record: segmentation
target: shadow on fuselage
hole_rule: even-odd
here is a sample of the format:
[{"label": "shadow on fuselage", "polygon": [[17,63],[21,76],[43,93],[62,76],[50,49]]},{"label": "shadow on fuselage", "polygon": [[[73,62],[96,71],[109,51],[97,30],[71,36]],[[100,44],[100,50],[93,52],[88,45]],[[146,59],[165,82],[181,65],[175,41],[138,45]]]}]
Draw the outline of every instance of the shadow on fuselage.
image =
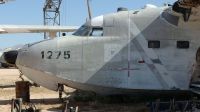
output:
[{"label": "shadow on fuselage", "polygon": [[[143,96],[145,93],[147,95],[155,90],[158,96],[159,92],[167,93],[167,95],[174,94],[180,95],[180,93],[187,93],[187,91],[183,91],[188,89],[190,85],[190,78],[192,77],[187,75],[192,74],[193,65],[189,62],[195,60],[196,50],[200,47],[196,45],[196,42],[192,42],[198,37],[191,37],[191,34],[200,34],[195,30],[189,30],[185,28],[178,27],[166,21],[159,16],[153,21],[137,35],[131,33],[131,39],[130,43],[128,43],[107,62],[93,75],[85,82],[88,84],[94,85],[98,87],[99,86],[115,88],[116,89],[115,93],[118,89],[123,91],[119,92],[119,94],[126,93],[126,89],[133,89],[133,91],[129,91],[129,95],[135,94],[135,92],[140,91],[144,93],[143,95],[139,92],[138,96],[139,95]],[[158,58],[157,61],[149,58],[147,53],[139,41],[142,36],[148,43],[148,40],[157,40],[161,42],[159,49],[153,49]],[[171,79],[176,83],[177,87],[171,87],[169,84],[171,81],[164,77],[162,75],[158,69],[154,64],[159,64],[166,68],[167,72],[171,75]],[[177,49],[176,42],[182,40],[190,41],[194,45],[187,49]],[[128,77],[128,70],[127,70],[129,66],[127,56],[128,58],[128,45],[130,45],[131,51],[130,55],[131,59],[130,62],[130,66],[132,70]],[[94,50],[92,50],[91,55],[95,59],[95,51],[101,51],[94,48],[100,49],[106,46],[101,46],[97,44],[92,45]],[[139,30],[143,27],[136,23],[142,23],[142,20],[139,18],[131,21],[136,25]],[[119,40],[118,42],[112,40],[112,44],[123,43],[123,40]],[[139,63],[143,57],[144,61],[150,61],[151,64],[147,63]],[[190,57],[194,56],[194,59],[187,58],[188,50],[191,56]],[[140,58],[133,59],[134,55],[140,55]],[[104,76],[107,78],[104,80],[97,80]],[[119,56],[121,56],[121,60],[112,61],[118,59]],[[120,71],[119,68],[121,68],[125,71]],[[149,73],[145,71],[149,69]],[[158,83],[154,83],[155,80]],[[145,20],[148,21],[148,18]],[[112,54],[112,50],[110,53]]]}]

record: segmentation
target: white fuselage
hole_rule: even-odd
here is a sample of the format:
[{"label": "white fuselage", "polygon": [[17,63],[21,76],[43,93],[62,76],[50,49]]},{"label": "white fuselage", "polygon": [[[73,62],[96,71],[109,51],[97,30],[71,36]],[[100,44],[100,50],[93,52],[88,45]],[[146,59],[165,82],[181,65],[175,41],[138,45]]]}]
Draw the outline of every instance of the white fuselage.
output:
[{"label": "white fuselage", "polygon": [[53,90],[57,90],[59,84],[63,84],[78,89],[96,92],[102,94],[123,94],[130,93],[136,90],[189,90],[190,82],[198,80],[198,69],[196,69],[199,64],[197,58],[200,40],[200,33],[198,29],[200,22],[195,23],[189,22],[184,22],[182,18],[173,16],[166,11],[169,7],[155,8],[147,8],[136,11],[124,11],[97,17],[87,22],[72,36],[53,39],[26,45],[18,52],[17,65],[20,71],[29,78],[40,85]]}]

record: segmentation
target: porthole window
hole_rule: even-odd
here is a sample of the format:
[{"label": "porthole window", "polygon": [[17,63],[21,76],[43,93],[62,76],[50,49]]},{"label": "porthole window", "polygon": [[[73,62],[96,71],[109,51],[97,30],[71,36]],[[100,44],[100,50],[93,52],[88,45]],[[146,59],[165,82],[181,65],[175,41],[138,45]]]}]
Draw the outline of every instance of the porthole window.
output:
[{"label": "porthole window", "polygon": [[189,48],[189,41],[177,41],[177,48],[181,49],[185,49]]},{"label": "porthole window", "polygon": [[160,48],[160,41],[148,41],[148,48]]}]

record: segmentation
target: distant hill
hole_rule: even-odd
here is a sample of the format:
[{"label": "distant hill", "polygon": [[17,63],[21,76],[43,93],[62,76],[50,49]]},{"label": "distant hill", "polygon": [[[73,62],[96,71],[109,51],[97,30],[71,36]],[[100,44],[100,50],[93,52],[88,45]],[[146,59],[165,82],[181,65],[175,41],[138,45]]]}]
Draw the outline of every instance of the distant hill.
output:
[{"label": "distant hill", "polygon": [[3,51],[13,50],[17,50],[21,48],[22,47],[24,46],[21,44],[19,44],[12,47],[8,47],[3,49],[0,49],[0,51],[4,50]]}]

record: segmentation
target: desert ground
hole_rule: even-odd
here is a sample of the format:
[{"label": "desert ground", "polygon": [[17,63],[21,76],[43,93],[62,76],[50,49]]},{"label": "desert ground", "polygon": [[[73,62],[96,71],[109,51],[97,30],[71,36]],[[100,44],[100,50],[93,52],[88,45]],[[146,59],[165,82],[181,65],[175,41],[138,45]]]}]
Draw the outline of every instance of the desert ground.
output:
[{"label": "desert ground", "polygon": [[[63,95],[64,98],[69,100],[68,108],[69,107],[77,108],[75,107],[78,106],[78,108],[79,112],[128,112],[150,112],[150,109],[145,106],[145,102],[144,104],[105,104],[93,102],[87,101],[89,102],[76,101],[74,100],[73,95],[74,94],[71,94],[67,96]],[[16,97],[15,88],[14,86],[16,81],[22,81],[19,77],[19,71],[16,69],[0,69],[0,112],[10,112],[11,110],[11,99]],[[46,89],[43,87],[37,87],[31,86],[30,89],[30,102],[35,105],[40,109],[41,109],[41,112],[62,112],[63,107],[63,103],[59,100],[59,96],[58,92],[53,91]],[[67,92],[72,92],[76,90],[68,87],[64,87]],[[23,109],[28,108],[28,104],[23,104]],[[29,79],[24,76],[23,77],[26,81],[30,81],[32,83]],[[9,87],[9,86],[13,86],[14,87]]]}]

